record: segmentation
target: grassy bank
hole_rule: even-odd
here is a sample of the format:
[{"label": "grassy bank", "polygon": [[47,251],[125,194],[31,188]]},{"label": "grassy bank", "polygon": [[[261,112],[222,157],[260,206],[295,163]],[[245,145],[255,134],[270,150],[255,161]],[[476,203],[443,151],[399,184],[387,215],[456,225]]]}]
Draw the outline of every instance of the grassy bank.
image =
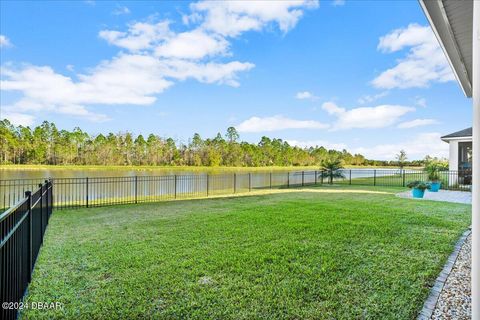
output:
[{"label": "grassy bank", "polygon": [[266,195],[169,202],[88,209],[56,211],[52,218],[30,287],[27,301],[61,302],[64,307],[60,310],[26,310],[27,319],[44,319],[167,318],[220,319],[285,318],[350,319],[354,318],[413,319],[420,309],[432,283],[449,255],[457,238],[470,225],[470,205],[465,205],[404,199],[393,196],[397,189],[360,187],[320,187]]}]

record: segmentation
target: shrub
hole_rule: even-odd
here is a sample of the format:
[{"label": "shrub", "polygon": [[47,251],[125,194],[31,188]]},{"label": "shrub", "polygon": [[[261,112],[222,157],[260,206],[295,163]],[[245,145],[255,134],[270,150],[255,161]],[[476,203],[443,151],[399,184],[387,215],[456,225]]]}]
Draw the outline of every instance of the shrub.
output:
[{"label": "shrub", "polygon": [[427,163],[424,169],[424,170],[427,174],[428,178],[429,181],[436,182],[440,180],[441,179],[440,172],[446,170],[445,164],[437,161],[432,161]]},{"label": "shrub", "polygon": [[431,187],[430,185],[422,181],[411,181],[413,182],[409,182],[407,185],[408,188],[414,188],[422,190],[430,189]]}]

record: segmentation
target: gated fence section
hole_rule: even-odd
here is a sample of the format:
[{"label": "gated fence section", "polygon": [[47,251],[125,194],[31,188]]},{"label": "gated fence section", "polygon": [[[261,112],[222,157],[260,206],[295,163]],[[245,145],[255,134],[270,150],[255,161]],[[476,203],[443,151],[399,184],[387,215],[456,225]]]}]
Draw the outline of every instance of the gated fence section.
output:
[{"label": "gated fence section", "polygon": [[[184,175],[148,176],[69,178],[56,178],[51,180],[55,186],[53,195],[55,209],[102,206],[107,205],[152,202],[167,200],[206,197],[218,195],[225,195],[249,192],[253,190],[287,188],[302,186],[326,184],[405,187],[411,181],[416,180],[427,181],[427,174],[421,170],[369,169],[345,169],[335,172],[317,171],[269,172],[210,174],[205,173]],[[0,180],[0,208],[8,208],[12,206],[21,198],[26,190],[30,190],[42,180],[33,180]],[[470,190],[471,178],[471,171],[441,171],[442,188],[453,190]]]},{"label": "gated fence section", "polygon": [[0,311],[0,319],[16,319],[18,309],[30,281],[35,262],[38,255],[53,206],[53,187],[51,181],[46,181],[42,184],[38,185],[35,192],[26,191],[23,198],[19,199],[16,204],[0,215],[0,300],[2,304]]}]

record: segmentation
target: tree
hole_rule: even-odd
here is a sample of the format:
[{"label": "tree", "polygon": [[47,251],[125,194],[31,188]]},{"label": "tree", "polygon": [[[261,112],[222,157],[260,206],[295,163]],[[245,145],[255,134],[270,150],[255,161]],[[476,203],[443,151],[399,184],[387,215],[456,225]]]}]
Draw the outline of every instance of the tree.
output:
[{"label": "tree", "polygon": [[[197,132],[187,144],[182,144],[171,138],[164,138],[151,134],[147,137],[126,132],[91,135],[77,127],[72,130],[58,130],[54,123],[45,121],[39,126],[32,128],[20,126],[15,126],[6,119],[0,121],[0,164],[53,164],[76,165],[80,164],[91,165],[152,165],[235,166],[305,166],[318,164],[327,159],[336,158],[341,160],[343,164],[362,164],[373,163],[359,154],[353,155],[346,150],[329,150],[321,146],[305,148],[290,145],[281,139],[276,138],[262,137],[259,143],[239,142],[239,135],[235,127],[229,127],[224,138],[220,133],[212,138],[202,139]],[[424,161],[417,161],[420,166]]]},{"label": "tree", "polygon": [[407,160],[407,156],[406,151],[402,149],[395,157],[398,163],[398,165],[400,168],[401,171],[403,169],[405,165]]},{"label": "tree", "polygon": [[329,183],[332,184],[334,178],[340,178],[344,179],[345,177],[342,171],[343,167],[342,161],[340,158],[336,157],[329,157],[329,158],[322,160],[320,170],[322,171],[321,174],[323,178],[327,178],[329,179]]},{"label": "tree", "polygon": [[237,131],[234,127],[229,127],[227,130],[227,132],[226,137],[229,143],[234,143],[239,139],[239,135]]}]

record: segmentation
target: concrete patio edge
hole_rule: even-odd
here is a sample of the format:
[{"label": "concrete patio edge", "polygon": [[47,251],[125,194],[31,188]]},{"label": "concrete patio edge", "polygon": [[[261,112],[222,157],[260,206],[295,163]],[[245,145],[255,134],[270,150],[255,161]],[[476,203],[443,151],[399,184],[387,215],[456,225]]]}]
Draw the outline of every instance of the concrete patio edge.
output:
[{"label": "concrete patio edge", "polygon": [[432,316],[439,298],[446,281],[451,272],[458,257],[460,251],[468,236],[472,233],[470,228],[464,232],[455,245],[454,249],[447,260],[447,261],[431,289],[428,297],[424,303],[423,307],[418,316],[416,320],[426,320],[431,319]]}]

